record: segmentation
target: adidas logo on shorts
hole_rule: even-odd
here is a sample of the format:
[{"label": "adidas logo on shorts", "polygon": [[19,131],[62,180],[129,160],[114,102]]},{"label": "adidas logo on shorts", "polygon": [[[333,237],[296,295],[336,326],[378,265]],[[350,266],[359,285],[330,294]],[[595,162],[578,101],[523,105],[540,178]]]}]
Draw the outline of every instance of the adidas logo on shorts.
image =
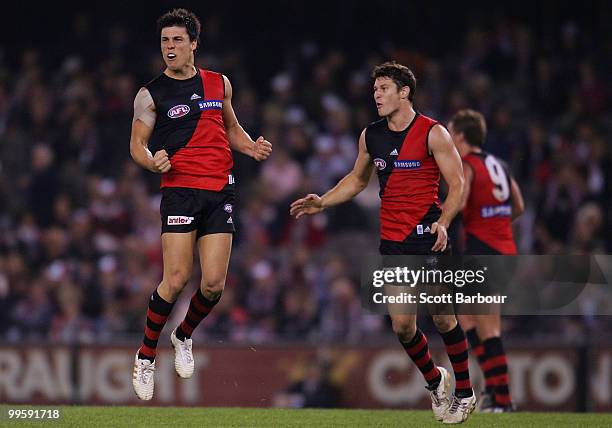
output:
[{"label": "adidas logo on shorts", "polygon": [[230,216],[227,221],[228,224],[233,224],[233,221],[231,216]]},{"label": "adidas logo on shorts", "polygon": [[425,229],[422,224],[418,224],[416,227],[417,236],[418,235],[422,235],[425,233],[430,233],[431,231],[430,226],[426,226]]}]

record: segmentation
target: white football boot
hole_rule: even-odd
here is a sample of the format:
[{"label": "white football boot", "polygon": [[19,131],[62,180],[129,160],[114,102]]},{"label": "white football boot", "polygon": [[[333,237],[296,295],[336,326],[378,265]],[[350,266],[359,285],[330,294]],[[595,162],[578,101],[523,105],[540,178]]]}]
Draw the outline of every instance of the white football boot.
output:
[{"label": "white football boot", "polygon": [[137,351],[135,358],[132,381],[134,390],[137,396],[142,400],[152,400],[154,389],[154,383],[155,361],[152,362],[147,359],[139,359]]},{"label": "white football boot", "polygon": [[176,336],[176,328],[172,332],[170,337],[175,354],[175,369],[180,378],[190,378],[194,372],[194,361],[192,349],[192,339],[186,337],[184,341],[179,340]]},{"label": "white football boot", "polygon": [[430,392],[430,396],[432,401],[432,408],[436,421],[443,421],[444,416],[451,404],[450,396],[451,388],[451,382],[449,373],[444,367],[438,366],[441,376],[441,380],[436,388],[432,390],[428,388]]},{"label": "white football boot", "polygon": [[474,393],[471,397],[459,398],[454,395],[451,404],[444,416],[443,423],[448,424],[458,424],[463,422],[467,420],[470,415],[474,410],[476,405],[476,397]]}]

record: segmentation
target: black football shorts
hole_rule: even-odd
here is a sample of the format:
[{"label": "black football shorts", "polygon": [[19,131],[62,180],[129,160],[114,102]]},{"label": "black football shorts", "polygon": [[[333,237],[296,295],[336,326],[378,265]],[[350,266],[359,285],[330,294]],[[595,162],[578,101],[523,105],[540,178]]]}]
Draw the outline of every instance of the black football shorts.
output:
[{"label": "black football shorts", "polygon": [[387,255],[451,255],[452,251],[449,239],[447,246],[444,252],[433,252],[431,249],[435,243],[438,235],[432,235],[421,238],[414,238],[410,237],[402,242],[393,241],[381,239],[379,249],[380,254],[384,256]]},{"label": "black football shorts", "polygon": [[466,243],[465,254],[474,255],[502,255],[502,253],[487,244],[474,236],[468,233],[466,236]]},{"label": "black football shorts", "polygon": [[220,192],[191,188],[173,187],[162,188],[162,197],[160,208],[162,227],[161,233],[187,233],[197,229],[197,238],[207,234],[220,233],[234,233],[235,195],[234,185],[227,184]]}]

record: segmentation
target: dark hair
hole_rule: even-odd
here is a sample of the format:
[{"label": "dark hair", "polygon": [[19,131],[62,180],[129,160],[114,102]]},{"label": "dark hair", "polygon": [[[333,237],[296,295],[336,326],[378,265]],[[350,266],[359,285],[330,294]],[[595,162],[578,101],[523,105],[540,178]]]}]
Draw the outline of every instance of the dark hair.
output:
[{"label": "dark hair", "polygon": [[163,28],[176,26],[185,28],[190,41],[197,41],[197,45],[199,46],[200,42],[199,38],[201,29],[201,25],[199,20],[195,14],[183,8],[178,8],[166,13],[157,19],[157,27],[158,35],[160,35]]},{"label": "dark hair", "polygon": [[406,86],[410,87],[410,91],[407,99],[412,102],[414,98],[416,87],[416,80],[414,74],[409,68],[394,61],[389,62],[386,62],[375,67],[371,74],[372,79],[376,79],[380,77],[387,77],[392,79],[396,84],[399,90]]},{"label": "dark hair", "polygon": [[485,119],[481,113],[471,109],[462,109],[455,114],[451,120],[455,132],[464,134],[464,138],[469,145],[481,147],[484,143],[486,138],[487,130]]}]

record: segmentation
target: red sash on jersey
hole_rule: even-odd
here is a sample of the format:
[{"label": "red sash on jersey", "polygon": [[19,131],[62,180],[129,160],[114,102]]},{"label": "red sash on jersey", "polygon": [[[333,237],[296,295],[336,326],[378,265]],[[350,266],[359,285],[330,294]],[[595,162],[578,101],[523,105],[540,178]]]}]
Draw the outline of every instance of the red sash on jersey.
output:
[{"label": "red sash on jersey", "polygon": [[224,80],[221,74],[215,72],[199,69],[203,85],[203,99],[198,101],[198,105],[201,111],[199,120],[192,136],[184,147],[180,149],[172,156],[171,161],[172,168],[169,172],[162,175],[161,187],[185,187],[216,191],[220,191],[230,180],[231,170],[233,166],[233,159],[222,116],[222,108],[225,95]]},{"label": "red sash on jersey", "polygon": [[434,157],[429,154],[427,140],[430,130],[438,122],[423,115],[418,115],[405,137],[400,150],[393,170],[386,184],[384,192],[381,196],[381,208],[380,212],[381,226],[381,239],[402,242],[423,219],[433,205],[439,207],[438,194],[440,172]]}]

